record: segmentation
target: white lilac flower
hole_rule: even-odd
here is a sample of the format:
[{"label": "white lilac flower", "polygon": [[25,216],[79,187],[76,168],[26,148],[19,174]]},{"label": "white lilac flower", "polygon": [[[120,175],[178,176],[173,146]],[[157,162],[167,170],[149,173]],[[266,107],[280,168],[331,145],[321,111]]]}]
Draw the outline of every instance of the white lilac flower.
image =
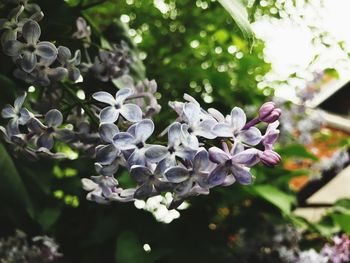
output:
[{"label": "white lilac flower", "polygon": [[194,155],[195,151],[190,149],[186,149],[181,143],[182,136],[181,127],[181,123],[175,122],[168,129],[168,146],[156,145],[152,145],[146,150],[145,155],[148,160],[152,162],[157,162],[164,161],[163,164],[164,168],[168,168],[168,167],[176,165],[176,158],[178,157],[184,160],[191,159]]},{"label": "white lilac flower", "polygon": [[66,77],[68,73],[67,69],[62,67],[58,67],[52,68],[51,66],[55,61],[56,58],[47,59],[41,58],[32,71],[28,73],[20,69],[16,69],[14,72],[15,77],[19,78],[28,83],[41,86],[49,86],[53,82],[57,82],[62,80]]},{"label": "white lilac flower", "polygon": [[246,124],[246,116],[244,112],[241,108],[236,107],[232,109],[230,116],[227,117],[225,122],[221,122],[217,124],[213,127],[212,131],[216,136],[226,138],[233,138],[234,140],[238,140],[249,145],[257,145],[261,140],[262,135],[259,129],[253,126],[247,129],[243,129]]},{"label": "white lilac flower", "polygon": [[20,134],[12,135],[10,136],[7,131],[4,127],[0,126],[0,135],[10,146],[10,148],[12,152],[16,158],[20,156],[21,156],[30,161],[37,161],[38,157],[34,149],[30,148],[28,145],[28,141],[25,134]]},{"label": "white lilac flower", "polygon": [[138,199],[145,199],[152,196],[157,195],[162,192],[172,190],[172,184],[166,181],[162,175],[158,166],[153,169],[140,165],[133,165],[130,170],[130,174],[132,178],[136,181],[139,186],[135,192],[134,197]]},{"label": "white lilac flower", "polygon": [[110,176],[105,176],[101,175],[99,176],[92,176],[91,179],[84,178],[81,180],[84,190],[89,191],[89,192],[86,198],[91,201],[94,201],[98,203],[104,204],[109,203],[112,201],[129,202],[134,200],[134,195],[135,189],[126,189],[118,188],[118,181],[114,177]]},{"label": "white lilac flower", "polygon": [[25,100],[27,94],[25,92],[24,94],[18,97],[14,102],[14,106],[8,104],[2,109],[1,114],[2,118],[10,119],[7,128],[10,137],[13,135],[19,134],[19,125],[25,125],[28,121],[33,115],[26,109],[22,107]]},{"label": "white lilac flower", "polygon": [[117,121],[120,115],[130,122],[139,122],[142,118],[142,112],[139,106],[132,104],[124,104],[125,100],[133,94],[132,89],[125,88],[120,90],[116,93],[115,99],[111,94],[101,91],[93,94],[93,98],[96,100],[109,105],[101,110],[99,117],[101,122],[113,123]]},{"label": "white lilac flower", "polygon": [[278,128],[279,124],[279,121],[275,121],[275,122],[269,124],[264,135],[263,134],[262,139],[261,141],[265,148],[265,150],[272,150],[273,148],[273,146],[276,142],[279,136],[280,132],[277,128]]},{"label": "white lilac flower", "polygon": [[193,159],[192,165],[188,168],[183,166],[177,166],[169,168],[165,171],[164,175],[167,180],[172,183],[177,184],[174,190],[178,198],[179,197],[185,197],[189,195],[204,194],[208,194],[209,192],[208,178],[211,171],[216,166],[209,159],[209,155],[207,151],[202,147],[196,154]]},{"label": "white lilac flower", "polygon": [[50,42],[45,41],[39,42],[41,31],[40,27],[37,22],[33,20],[29,20],[22,26],[22,35],[25,41],[25,44],[17,40],[13,40],[7,41],[4,45],[4,52],[9,56],[14,57],[14,59],[18,60],[22,70],[28,73],[32,72],[37,65],[38,57],[51,61],[56,59],[57,55],[57,50],[54,44]]},{"label": "white lilac flower", "polygon": [[121,132],[115,135],[115,137],[113,138],[115,146],[119,149],[123,151],[133,151],[127,159],[127,161],[130,167],[133,165],[145,165],[146,161],[145,152],[149,146],[146,144],[146,140],[151,136],[154,130],[154,125],[151,119],[145,119],[136,124],[132,125],[128,130],[128,132]]},{"label": "white lilac flower", "polygon": [[24,20],[19,21],[19,17],[25,8],[22,6],[18,6],[18,7],[12,10],[9,14],[7,19],[5,18],[1,18],[0,21],[0,31],[3,31],[1,37],[1,43],[3,47],[5,43],[12,40],[16,40],[18,32],[21,32],[23,26]]},{"label": "white lilac flower", "polygon": [[219,165],[209,174],[208,182],[211,186],[215,186],[223,184],[227,180],[227,175],[232,173],[235,179],[241,184],[252,184],[252,176],[248,168],[252,166],[259,163],[258,150],[253,148],[245,150],[241,144],[236,142],[232,148],[230,152],[226,152],[216,147],[210,147],[209,152],[210,160]]},{"label": "white lilac flower", "polygon": [[107,144],[97,146],[96,149],[96,161],[102,165],[109,165],[114,161],[115,161],[120,154],[121,153],[114,143],[113,138],[119,133],[119,129],[118,128],[115,124],[111,123],[102,123],[99,128],[99,132],[101,140]]},{"label": "white lilac flower", "polygon": [[67,142],[73,140],[74,136],[74,132],[68,129],[60,129],[59,127],[63,121],[63,117],[61,113],[56,109],[52,109],[45,115],[45,119],[44,121],[46,125],[44,125],[41,121],[36,118],[31,118],[28,122],[28,128],[39,136],[36,143],[39,148],[44,148],[48,150],[52,149],[54,145],[54,137]]},{"label": "white lilac flower", "polygon": [[71,52],[68,48],[63,46],[59,46],[58,49],[58,54],[57,59],[62,66],[67,69],[68,73],[68,78],[73,82],[77,81],[80,76],[80,71],[77,66],[80,64],[81,60],[81,54],[80,50],[77,50],[74,55],[74,57],[72,57],[72,53]]},{"label": "white lilac flower", "polygon": [[185,122],[181,127],[182,135],[182,141],[184,145],[195,150],[199,148],[198,136],[208,139],[213,139],[217,136],[212,132],[213,127],[217,124],[216,120],[211,116],[203,112],[199,105],[192,102],[183,104],[183,112],[182,117]]}]

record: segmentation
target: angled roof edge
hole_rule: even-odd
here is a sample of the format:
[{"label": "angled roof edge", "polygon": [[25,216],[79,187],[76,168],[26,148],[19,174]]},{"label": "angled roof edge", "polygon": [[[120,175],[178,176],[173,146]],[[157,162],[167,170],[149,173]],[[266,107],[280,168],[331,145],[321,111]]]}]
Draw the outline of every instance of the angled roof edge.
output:
[{"label": "angled roof edge", "polygon": [[346,80],[345,78],[343,79],[334,80],[324,86],[316,96],[312,100],[307,102],[306,105],[311,108],[315,108],[317,107],[326,100],[343,87],[349,83],[350,83],[350,80],[347,78]]}]

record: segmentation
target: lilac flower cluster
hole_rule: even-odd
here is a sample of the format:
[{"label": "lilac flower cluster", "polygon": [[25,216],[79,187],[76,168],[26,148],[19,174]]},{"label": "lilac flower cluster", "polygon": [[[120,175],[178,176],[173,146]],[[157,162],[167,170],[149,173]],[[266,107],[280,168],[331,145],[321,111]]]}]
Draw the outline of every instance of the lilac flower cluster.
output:
[{"label": "lilac flower cluster", "polygon": [[[15,75],[41,88],[46,87],[42,94],[49,91],[51,98],[48,109],[32,103],[25,104],[26,93],[18,97],[13,105],[7,105],[1,112],[1,116],[9,121],[5,127],[0,126],[0,134],[9,145],[15,156],[24,156],[29,160],[37,160],[42,157],[57,158],[65,158],[65,154],[57,150],[57,143],[65,145],[96,160],[95,169],[98,175],[82,179],[83,188],[88,191],[87,199],[101,203],[108,203],[112,201],[126,202],[155,196],[168,192],[173,193],[173,200],[169,208],[175,208],[187,198],[192,196],[209,193],[210,189],[216,186],[228,186],[237,181],[241,184],[251,184],[254,179],[249,169],[260,162],[271,167],[278,164],[282,158],[274,150],[274,145],[279,135],[278,127],[281,110],[272,102],[265,103],[260,109],[257,117],[248,122],[244,110],[235,106],[229,115],[225,115],[213,108],[206,110],[192,97],[185,93],[183,102],[174,101],[168,104],[178,115],[176,122],[171,123],[161,135],[162,139],[155,141],[154,134],[155,126],[151,118],[162,109],[157,101],[157,85],[155,81],[136,81],[127,74],[133,60],[125,43],[118,45],[111,45],[111,49],[100,49],[94,63],[89,62],[89,56],[86,51],[87,62],[82,65],[82,72],[89,71],[99,80],[103,82],[112,81],[119,89],[115,96],[103,91],[95,92],[92,97],[96,103],[83,102],[76,97],[76,92],[70,84],[80,78],[80,51],[76,52],[74,57],[68,48],[39,40],[41,31],[37,22],[43,17],[40,8],[32,15],[33,8],[26,7],[28,1],[19,1],[19,6],[11,12],[9,18],[1,20],[0,27],[2,31],[3,49],[6,54],[12,57],[17,66]],[[127,169],[134,182],[135,187],[124,189],[114,177],[121,167]],[[91,31],[84,19],[78,18],[77,23],[78,31],[72,36],[89,42]],[[69,94],[69,101],[75,102],[60,110],[60,106],[67,104],[64,95]],[[259,123],[267,123],[267,129],[263,135],[259,129]],[[60,66],[52,67],[57,62]],[[59,90],[63,86],[65,91]]]},{"label": "lilac flower cluster", "polygon": [[331,262],[336,263],[342,263],[349,262],[350,260],[350,241],[349,237],[345,234],[344,234],[340,236],[334,236],[333,239],[333,244],[326,244],[322,249],[321,254],[329,259]]},{"label": "lilac flower cluster", "polygon": [[44,16],[39,6],[35,4],[31,4],[26,1],[12,1],[17,7],[10,11],[7,18],[0,18],[0,22],[1,44],[3,51],[6,55],[10,56],[17,66],[14,75],[18,78],[28,83],[40,86],[48,86],[52,83],[63,80],[66,76],[73,82],[77,80],[80,75],[80,71],[77,67],[80,63],[81,58],[80,51],[75,51],[74,57],[68,48],[63,46],[56,47],[53,43],[40,40],[41,34],[41,29],[38,23]]},{"label": "lilac flower cluster", "polygon": [[7,238],[0,238],[0,262],[12,262],[21,263],[34,262],[43,263],[52,262],[61,257],[63,255],[57,251],[59,247],[55,240],[49,237],[45,236],[36,236],[29,242],[26,234],[21,231],[17,230],[14,236],[11,236]]},{"label": "lilac flower cluster", "polygon": [[[280,111],[270,103],[263,105],[257,118],[247,123],[245,114],[242,109],[235,107],[227,117],[214,109],[204,110],[196,100],[187,94],[184,96],[185,102],[173,102],[169,103],[178,115],[178,119],[167,127],[166,132],[168,139],[166,143],[160,144],[148,143],[155,129],[153,121],[143,117],[142,110],[138,105],[126,102],[134,97],[131,89],[125,88],[118,91],[115,97],[103,91],[93,94],[93,98],[103,104],[99,113],[100,124],[99,133],[103,144],[96,146],[96,166],[101,175],[87,179],[83,179],[84,188],[89,192],[88,199],[98,202],[121,201],[130,201],[135,199],[144,199],[166,192],[171,192],[175,195],[171,207],[177,207],[185,199],[191,196],[203,194],[208,194],[210,189],[218,185],[228,186],[237,181],[242,184],[251,184],[253,179],[249,169],[260,161],[267,166],[273,166],[279,163],[280,157],[273,149],[273,145],[277,140],[279,132],[277,128]],[[117,172],[118,166],[125,166],[137,185],[135,188],[124,190],[118,187],[118,182],[113,175]],[[261,121],[268,122],[267,132],[263,135],[255,125]],[[218,139],[221,147],[207,147],[212,139]],[[258,144],[262,144],[264,150],[255,149]],[[127,127],[122,131],[119,127]]]}]

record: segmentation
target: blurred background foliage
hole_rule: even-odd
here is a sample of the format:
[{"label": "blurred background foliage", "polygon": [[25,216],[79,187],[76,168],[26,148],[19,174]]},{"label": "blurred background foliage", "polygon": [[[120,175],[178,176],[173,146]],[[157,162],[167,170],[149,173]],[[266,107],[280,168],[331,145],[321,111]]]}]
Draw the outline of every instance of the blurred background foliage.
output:
[{"label": "blurred background foliage", "polygon": [[[136,208],[131,204],[98,205],[85,200],[85,193],[81,188],[80,179],[94,174],[93,161],[79,159],[71,152],[72,159],[58,162],[49,160],[31,163],[23,159],[14,159],[0,143],[0,236],[8,236],[18,228],[32,236],[43,233],[55,237],[64,256],[59,262],[176,262],[280,262],[279,256],[269,249],[277,226],[293,225],[304,230],[303,241],[305,248],[318,247],[333,234],[341,231],[350,234],[350,202],[345,200],[336,203],[320,223],[311,223],[294,215],[292,211],[297,205],[296,193],[290,188],[289,182],[292,177],[305,174],[306,170],[291,170],[281,166],[271,169],[260,166],[254,172],[256,179],[253,186],[240,186],[236,184],[226,189],[215,189],[210,196],[202,196],[191,200],[189,208],[181,211],[181,217],[168,224],[157,222],[151,213]],[[269,86],[257,88],[264,77],[271,69],[271,65],[264,60],[264,44],[262,40],[246,38],[230,15],[219,2],[207,0],[171,0],[167,1],[109,0],[102,1],[94,0],[38,0],[45,14],[45,18],[41,23],[44,38],[75,49],[83,49],[82,42],[71,39],[77,17],[82,16],[91,24],[93,33],[93,43],[104,45],[124,40],[132,47],[132,51],[138,59],[133,68],[133,75],[141,80],[145,77],[157,80],[160,103],[164,109],[155,121],[160,127],[159,132],[176,116],[168,110],[167,102],[182,98],[185,92],[207,105],[228,113],[233,106],[255,109],[274,94]],[[10,59],[0,54],[0,107],[13,101],[14,97],[28,87],[13,77]],[[285,163],[289,158],[300,157],[316,162],[317,158],[299,143],[279,148]],[[83,88],[88,99],[96,89],[111,91],[115,90],[113,83],[101,83],[87,76]],[[250,4],[249,15],[253,21],[257,13],[279,17],[276,12],[265,6]],[[7,14],[0,3],[1,18]],[[127,174],[121,174],[120,181],[127,181]],[[69,153],[63,144],[61,151]],[[35,99],[35,94],[31,94],[31,99]],[[97,53],[98,44],[94,47]]]}]

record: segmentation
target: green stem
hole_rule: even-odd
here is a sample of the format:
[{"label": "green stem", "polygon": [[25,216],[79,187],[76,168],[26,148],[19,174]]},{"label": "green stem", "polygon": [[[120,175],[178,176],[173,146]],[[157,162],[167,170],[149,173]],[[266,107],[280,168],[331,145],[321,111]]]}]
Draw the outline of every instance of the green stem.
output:
[{"label": "green stem", "polygon": [[64,83],[61,83],[65,91],[67,91],[73,101],[82,108],[89,117],[94,124],[98,126],[99,123],[98,122],[95,116],[91,110],[87,107],[86,106],[84,102],[77,98],[75,93],[69,86]]}]

